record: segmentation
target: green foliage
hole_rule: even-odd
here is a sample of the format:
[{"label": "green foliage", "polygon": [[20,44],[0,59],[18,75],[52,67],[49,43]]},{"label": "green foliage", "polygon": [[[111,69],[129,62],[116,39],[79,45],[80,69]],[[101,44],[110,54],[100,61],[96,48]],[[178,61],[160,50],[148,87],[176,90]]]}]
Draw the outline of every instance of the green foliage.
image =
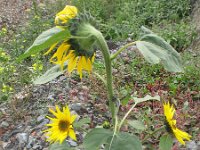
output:
[{"label": "green foliage", "polygon": [[136,120],[128,120],[128,124],[132,127],[138,130],[142,130],[142,131],[146,129],[145,125],[140,121]]},{"label": "green foliage", "polygon": [[31,55],[36,54],[42,50],[43,50],[49,47],[54,44],[62,41],[63,40],[67,40],[70,36],[70,34],[68,30],[67,29],[57,28],[59,27],[54,27],[50,29],[41,33],[36,39],[32,45],[28,49],[24,54],[19,57],[19,60],[25,59],[27,57]]},{"label": "green foliage", "polygon": [[117,133],[111,138],[112,137],[108,137],[108,139],[107,143],[105,147],[105,150],[142,150],[142,145],[140,141],[135,135],[123,132],[119,132],[121,133]]},{"label": "green foliage", "polygon": [[83,143],[85,149],[90,150],[98,150],[102,144],[105,144],[108,138],[112,136],[113,132],[112,134],[112,131],[105,129],[101,128],[97,128],[92,130],[85,136]]},{"label": "green foliage", "polygon": [[[174,47],[178,49],[182,49],[187,47],[191,43],[191,39],[194,37],[191,25],[190,26],[188,17],[190,14],[191,8],[189,0],[175,0],[171,1],[157,0],[123,0],[125,1],[117,0],[88,0],[80,1],[72,0],[72,4],[78,7],[81,12],[88,11],[92,14],[95,19],[93,19],[94,24],[101,30],[107,39],[117,40],[127,38],[127,37],[136,38],[139,36],[139,28],[143,25],[147,26],[150,28],[156,26],[156,29],[158,29],[160,34],[164,38],[170,41],[170,43]],[[180,41],[177,43],[175,42],[175,38]],[[185,44],[184,41],[188,41]],[[190,35],[189,37],[185,35]]]},{"label": "green foliage", "polygon": [[42,84],[44,84],[54,79],[63,74],[64,71],[62,71],[59,65],[57,65],[53,67],[48,70],[41,76],[36,79],[35,79],[33,83],[37,85]]},{"label": "green foliage", "polygon": [[173,23],[169,23],[165,21],[161,23],[160,24],[160,25],[155,24],[154,26],[153,24],[153,29],[151,29],[160,35],[160,36],[165,38],[167,42],[171,45],[178,51],[182,51],[191,45],[192,41],[196,38],[197,34],[194,27],[189,23],[186,22],[188,21],[181,21],[180,23],[176,23],[172,22]]},{"label": "green foliage", "polygon": [[172,135],[166,134],[168,135],[163,135],[160,139],[160,141],[159,146],[160,150],[171,150],[173,144],[173,140],[171,136]]},{"label": "green foliage", "polygon": [[141,37],[140,40],[141,41],[136,41],[136,45],[138,49],[144,57],[149,63],[156,64],[160,62],[161,62],[164,67],[167,71],[174,72],[183,72],[182,66],[181,63],[181,59],[179,53],[175,52],[177,51],[163,39],[155,34],[151,33],[150,34],[146,34]]},{"label": "green foliage", "polygon": [[98,150],[102,144],[105,144],[105,150],[142,150],[142,146],[139,140],[135,135],[130,135],[132,134],[122,132],[114,134],[114,133],[109,130],[108,130],[101,128],[97,128],[95,129],[94,129],[87,134],[84,140],[84,145],[85,149],[90,150]]}]

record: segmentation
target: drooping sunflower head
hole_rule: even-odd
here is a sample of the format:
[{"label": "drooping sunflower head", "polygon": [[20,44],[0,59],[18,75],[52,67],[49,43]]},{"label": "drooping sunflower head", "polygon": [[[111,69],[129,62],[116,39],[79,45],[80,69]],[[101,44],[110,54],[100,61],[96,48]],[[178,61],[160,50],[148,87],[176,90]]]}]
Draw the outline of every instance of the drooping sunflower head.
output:
[{"label": "drooping sunflower head", "polygon": [[90,33],[93,28],[85,23],[83,23],[85,19],[81,15],[79,16],[77,12],[78,12],[76,7],[67,5],[63,10],[56,15],[55,22],[58,28],[65,29],[67,25],[67,29],[70,31],[71,37],[71,39],[67,39],[57,43],[54,43],[50,48],[45,54],[49,54],[55,48],[57,48],[56,52],[53,55],[50,60],[52,63],[60,65],[62,70],[64,70],[64,65],[66,61],[68,65],[68,73],[70,74],[73,70],[77,70],[80,76],[81,79],[82,77],[82,71],[84,70],[88,72],[89,74],[92,70],[92,64],[94,61],[95,55],[94,48],[94,44],[96,40],[92,35],[91,33]]},{"label": "drooping sunflower head", "polygon": [[72,51],[71,49],[66,57],[67,62],[68,60],[68,72],[71,73],[72,71],[76,69],[79,74],[81,79],[82,79],[82,74],[83,70],[87,71],[89,74],[92,70],[92,65],[94,61],[95,56],[95,52],[92,50],[88,51],[80,48],[80,46],[75,42],[77,41],[71,40],[68,42],[72,43],[71,47]]},{"label": "drooping sunflower head", "polygon": [[64,107],[63,106],[63,111],[60,110],[58,106],[56,106],[56,111],[49,109],[49,110],[55,117],[56,118],[52,118],[48,116],[46,117],[49,118],[51,121],[52,122],[46,125],[50,128],[44,131],[48,133],[46,134],[48,138],[47,141],[51,142],[51,143],[60,141],[58,142],[62,143],[68,136],[74,140],[76,140],[76,136],[72,125],[76,118],[76,115],[71,115],[68,106]]},{"label": "drooping sunflower head", "polygon": [[175,109],[173,105],[169,105],[171,104],[168,102],[163,104],[165,118],[166,118],[165,122],[166,126],[166,130],[170,133],[172,133],[181,144],[185,145],[185,144],[184,140],[188,140],[189,141],[191,137],[189,134],[183,131],[182,131],[176,127],[176,121],[177,120],[173,119],[175,113]]}]

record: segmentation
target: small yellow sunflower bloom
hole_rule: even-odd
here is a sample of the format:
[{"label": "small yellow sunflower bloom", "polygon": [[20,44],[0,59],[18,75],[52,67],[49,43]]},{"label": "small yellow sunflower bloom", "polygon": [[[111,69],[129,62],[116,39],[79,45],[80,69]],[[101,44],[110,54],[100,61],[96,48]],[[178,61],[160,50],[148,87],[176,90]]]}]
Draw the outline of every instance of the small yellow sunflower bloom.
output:
[{"label": "small yellow sunflower bloom", "polygon": [[176,138],[181,144],[185,145],[184,139],[189,141],[191,137],[189,134],[183,131],[179,130],[176,126],[176,120],[173,119],[174,113],[175,115],[175,109],[172,104],[171,106],[169,102],[168,102],[163,104],[164,110],[164,114],[166,118],[167,127],[167,131],[168,130],[173,133]]},{"label": "small yellow sunflower bloom", "polygon": [[77,16],[78,10],[75,6],[66,5],[64,9],[63,10],[56,14],[55,23],[55,24],[59,24],[61,22],[63,24],[68,22],[68,20],[72,19]]},{"label": "small yellow sunflower bloom", "polygon": [[64,107],[63,108],[63,112],[61,111],[57,105],[56,106],[56,111],[49,109],[49,110],[55,117],[56,118],[52,118],[48,116],[46,117],[48,118],[52,121],[49,125],[48,123],[47,126],[51,127],[43,132],[49,132],[46,134],[48,137],[47,141],[51,142],[51,143],[60,141],[60,145],[68,136],[74,140],[76,140],[76,136],[72,125],[76,118],[76,115],[71,115],[68,106]]}]

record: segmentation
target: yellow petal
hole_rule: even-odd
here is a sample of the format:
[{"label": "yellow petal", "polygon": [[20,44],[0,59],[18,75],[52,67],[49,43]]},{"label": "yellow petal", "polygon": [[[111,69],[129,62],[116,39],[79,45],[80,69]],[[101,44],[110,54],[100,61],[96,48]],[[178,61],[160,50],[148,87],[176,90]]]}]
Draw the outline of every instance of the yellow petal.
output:
[{"label": "yellow petal", "polygon": [[52,45],[46,53],[43,54],[46,55],[50,53],[55,47],[58,43],[56,43]]},{"label": "yellow petal", "polygon": [[77,57],[73,56],[75,57],[70,58],[70,60],[68,64],[68,72],[71,73],[76,67],[76,65],[78,57]]},{"label": "yellow petal", "polygon": [[70,128],[69,130],[69,134],[70,138],[71,138],[76,141],[77,141],[75,132],[74,132],[73,128]]},{"label": "yellow petal", "polygon": [[81,80],[82,78],[82,61],[83,57],[81,55],[78,61],[77,68],[77,72],[79,73]]}]

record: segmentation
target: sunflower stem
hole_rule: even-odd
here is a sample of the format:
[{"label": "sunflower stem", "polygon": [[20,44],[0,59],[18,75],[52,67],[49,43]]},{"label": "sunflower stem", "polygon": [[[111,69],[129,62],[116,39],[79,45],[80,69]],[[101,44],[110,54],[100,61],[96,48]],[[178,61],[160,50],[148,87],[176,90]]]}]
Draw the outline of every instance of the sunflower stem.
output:
[{"label": "sunflower stem", "polygon": [[109,58],[112,60],[113,60],[124,50],[128,48],[128,47],[136,44],[135,42],[132,42],[127,44],[121,48],[114,54]]},{"label": "sunflower stem", "polygon": [[109,105],[109,107],[111,111],[113,122],[115,125],[115,118],[117,117],[115,117],[117,113],[117,109],[115,109],[119,107],[114,105],[116,104],[114,103],[117,103],[117,99],[114,97],[113,90],[113,86],[112,73],[112,69],[110,56],[110,52],[107,44],[102,34],[102,33],[97,30],[96,31],[95,36],[97,40],[97,44],[99,45],[103,55],[105,63],[106,71],[106,77],[107,83],[106,81],[108,93]]},{"label": "sunflower stem", "polygon": [[129,110],[125,115],[121,121],[118,127],[118,131],[119,131],[124,122],[128,116],[135,107],[137,104],[136,102]]}]

